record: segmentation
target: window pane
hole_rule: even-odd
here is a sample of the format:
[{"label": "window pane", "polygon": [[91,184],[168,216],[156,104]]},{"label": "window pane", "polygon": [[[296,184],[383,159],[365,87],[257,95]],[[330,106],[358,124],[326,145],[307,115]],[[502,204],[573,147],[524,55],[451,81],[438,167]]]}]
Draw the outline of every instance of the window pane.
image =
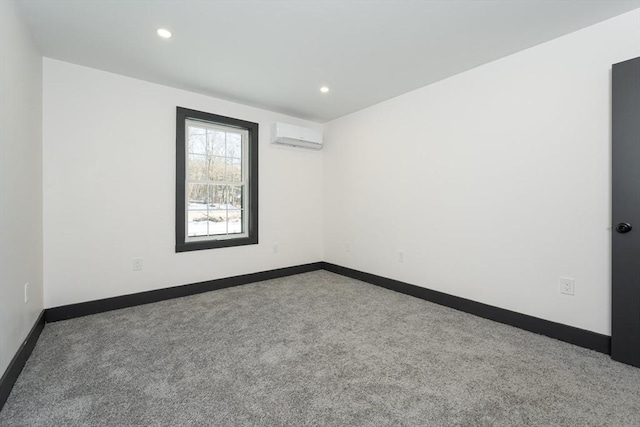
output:
[{"label": "window pane", "polygon": [[243,209],[243,186],[229,186],[229,190],[228,199],[229,209]]},{"label": "window pane", "polygon": [[199,184],[189,184],[187,187],[188,210],[202,210],[206,211],[208,202],[209,202],[208,195],[207,185]]},{"label": "window pane", "polygon": [[187,163],[187,180],[192,181],[202,181],[207,179],[207,168],[208,168],[206,156],[197,154],[188,154]]},{"label": "window pane", "polygon": [[243,233],[243,211],[234,209],[235,210],[228,210],[228,234],[239,233]]},{"label": "window pane", "polygon": [[191,153],[205,155],[207,154],[206,133],[206,129],[193,126],[188,126],[187,134],[188,146],[188,152]]},{"label": "window pane", "polygon": [[190,236],[206,236],[208,233],[207,215],[208,209],[208,189],[206,185],[198,184],[190,184],[187,186],[188,206],[187,216],[188,220],[187,225],[187,234]]},{"label": "window pane", "polygon": [[218,131],[209,129],[207,134],[208,140],[209,151],[209,155],[214,156],[225,156],[226,150],[226,133],[222,131]]},{"label": "window pane", "polygon": [[199,236],[204,236],[208,235],[208,230],[207,211],[201,211],[203,210],[195,211],[189,210],[187,214],[188,219],[187,226],[187,232],[188,236],[192,237]]},{"label": "window pane", "polygon": [[221,185],[210,185],[209,188],[210,198],[211,202],[209,216],[209,235],[223,235],[227,233],[227,213],[226,206],[228,194],[228,190],[227,186]]},{"label": "window pane", "polygon": [[209,180],[214,181],[223,181],[225,177],[225,158],[218,156],[214,156],[209,158],[209,168],[208,172],[209,176]]},{"label": "window pane", "polygon": [[238,133],[227,132],[226,156],[232,158],[241,159],[242,157],[241,146],[242,148],[242,135]]},{"label": "window pane", "polygon": [[226,210],[227,196],[228,193],[227,186],[221,185],[209,185],[209,191],[210,209],[215,210],[217,209]]},{"label": "window pane", "polygon": [[241,182],[242,178],[241,169],[241,160],[239,159],[226,158],[226,180],[230,182]]},{"label": "window pane", "polygon": [[211,210],[209,218],[209,235],[222,235],[227,234],[227,210]]}]

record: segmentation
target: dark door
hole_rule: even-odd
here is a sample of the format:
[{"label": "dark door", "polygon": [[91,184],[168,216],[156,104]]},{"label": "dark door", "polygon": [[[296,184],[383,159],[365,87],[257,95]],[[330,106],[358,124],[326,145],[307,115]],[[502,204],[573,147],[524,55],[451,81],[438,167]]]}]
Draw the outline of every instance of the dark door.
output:
[{"label": "dark door", "polygon": [[613,65],[612,139],[613,143],[612,163],[613,167],[612,180],[613,184],[612,211],[613,224],[612,237],[612,332],[611,353],[612,359],[640,367],[640,57]]}]

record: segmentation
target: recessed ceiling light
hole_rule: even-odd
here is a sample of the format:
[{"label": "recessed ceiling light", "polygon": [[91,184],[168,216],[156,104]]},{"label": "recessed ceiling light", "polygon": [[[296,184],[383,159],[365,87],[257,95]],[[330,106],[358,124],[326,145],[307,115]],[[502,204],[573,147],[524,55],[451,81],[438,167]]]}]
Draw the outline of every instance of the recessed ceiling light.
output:
[{"label": "recessed ceiling light", "polygon": [[329,88],[325,86],[324,86],[320,88],[320,90],[322,93],[326,93],[329,92]]},{"label": "recessed ceiling light", "polygon": [[157,33],[160,37],[165,38],[169,38],[173,35],[172,34],[169,30],[163,28],[159,28],[157,31]]}]

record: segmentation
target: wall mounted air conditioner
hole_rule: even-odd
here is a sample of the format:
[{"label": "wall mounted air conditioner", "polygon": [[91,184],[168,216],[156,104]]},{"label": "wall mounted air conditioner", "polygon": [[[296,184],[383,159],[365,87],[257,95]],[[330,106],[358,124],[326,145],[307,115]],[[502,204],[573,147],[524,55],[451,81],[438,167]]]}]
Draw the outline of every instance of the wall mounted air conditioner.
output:
[{"label": "wall mounted air conditioner", "polygon": [[272,124],[271,131],[271,144],[277,144],[316,150],[321,150],[323,143],[323,138],[322,131],[283,123],[277,122]]}]

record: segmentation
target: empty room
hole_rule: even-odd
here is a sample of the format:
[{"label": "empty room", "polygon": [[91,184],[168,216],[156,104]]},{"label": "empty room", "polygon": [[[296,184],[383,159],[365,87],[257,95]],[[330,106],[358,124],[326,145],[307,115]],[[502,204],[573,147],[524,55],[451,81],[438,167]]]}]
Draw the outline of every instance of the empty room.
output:
[{"label": "empty room", "polygon": [[0,426],[590,426],[640,426],[640,0],[0,0],[0,375]]}]

